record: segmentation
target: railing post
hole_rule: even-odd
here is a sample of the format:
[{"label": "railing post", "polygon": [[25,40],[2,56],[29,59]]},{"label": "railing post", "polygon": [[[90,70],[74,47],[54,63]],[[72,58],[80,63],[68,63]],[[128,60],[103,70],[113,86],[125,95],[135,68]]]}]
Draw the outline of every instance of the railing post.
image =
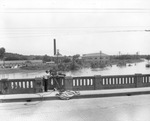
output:
[{"label": "railing post", "polygon": [[9,94],[10,92],[10,84],[8,80],[9,79],[1,79],[1,93],[4,94]]},{"label": "railing post", "polygon": [[41,78],[35,78],[34,85],[35,93],[43,92],[43,79]]},{"label": "railing post", "polygon": [[94,89],[96,90],[103,89],[102,80],[101,75],[95,75],[94,78],[95,76]]},{"label": "railing post", "polygon": [[2,81],[0,79],[0,94],[2,94]]},{"label": "railing post", "polygon": [[73,78],[70,76],[66,76],[68,77],[65,77],[64,85],[64,89],[67,90],[73,90]]},{"label": "railing post", "polygon": [[143,85],[142,74],[135,74],[135,81],[136,87],[142,87]]}]

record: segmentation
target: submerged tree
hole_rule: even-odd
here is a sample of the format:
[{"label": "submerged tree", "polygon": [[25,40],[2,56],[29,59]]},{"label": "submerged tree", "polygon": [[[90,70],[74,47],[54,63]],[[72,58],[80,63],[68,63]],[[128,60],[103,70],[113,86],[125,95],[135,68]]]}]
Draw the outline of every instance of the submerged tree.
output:
[{"label": "submerged tree", "polygon": [[146,58],[149,62],[150,59],[150,55],[147,55]]}]

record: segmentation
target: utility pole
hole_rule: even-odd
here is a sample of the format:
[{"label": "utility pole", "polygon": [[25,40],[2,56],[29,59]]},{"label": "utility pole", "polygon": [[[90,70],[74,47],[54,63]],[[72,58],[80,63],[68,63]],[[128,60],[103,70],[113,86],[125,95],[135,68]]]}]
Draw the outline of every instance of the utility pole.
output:
[{"label": "utility pole", "polygon": [[54,39],[54,55],[58,54],[56,52],[56,39]]},{"label": "utility pole", "polygon": [[58,65],[58,59],[59,49],[57,49],[57,67]]}]

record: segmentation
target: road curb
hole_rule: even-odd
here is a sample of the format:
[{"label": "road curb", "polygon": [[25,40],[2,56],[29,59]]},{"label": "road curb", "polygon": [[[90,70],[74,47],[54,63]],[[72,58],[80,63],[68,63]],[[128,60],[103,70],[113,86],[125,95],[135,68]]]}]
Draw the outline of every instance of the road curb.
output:
[{"label": "road curb", "polygon": [[[123,96],[132,96],[137,95],[150,94],[150,91],[138,91],[134,92],[127,92],[113,93],[109,93],[101,94],[103,93],[97,94],[89,94],[91,93],[87,94],[81,94],[77,96],[72,97],[71,99],[80,99],[93,98],[108,97]],[[60,100],[58,97],[54,96],[48,96],[44,97],[35,97],[23,98],[19,98],[5,99],[1,99],[0,102],[3,103],[19,102],[26,102],[41,101],[45,101],[56,100]]]}]

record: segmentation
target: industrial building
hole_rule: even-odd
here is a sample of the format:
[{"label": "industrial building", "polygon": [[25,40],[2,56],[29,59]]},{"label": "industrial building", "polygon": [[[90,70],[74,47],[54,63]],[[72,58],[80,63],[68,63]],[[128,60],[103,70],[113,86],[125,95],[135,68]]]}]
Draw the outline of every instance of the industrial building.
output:
[{"label": "industrial building", "polygon": [[82,58],[84,62],[97,62],[106,63],[110,60],[110,56],[101,52],[99,53],[93,53],[87,54],[83,54]]}]

